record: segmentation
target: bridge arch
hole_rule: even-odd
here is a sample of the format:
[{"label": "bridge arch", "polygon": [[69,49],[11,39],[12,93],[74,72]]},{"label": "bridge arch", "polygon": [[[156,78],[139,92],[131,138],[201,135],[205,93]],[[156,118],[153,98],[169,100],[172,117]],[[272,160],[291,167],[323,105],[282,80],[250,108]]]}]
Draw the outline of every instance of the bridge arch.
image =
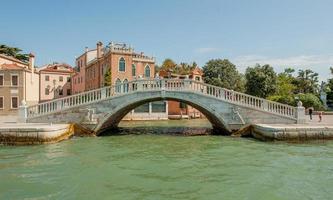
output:
[{"label": "bridge arch", "polygon": [[130,102],[125,102],[119,105],[105,116],[97,125],[94,130],[97,134],[97,135],[107,130],[116,128],[121,120],[132,110],[146,103],[157,101],[166,100],[172,100],[176,101],[183,102],[193,107],[203,113],[210,122],[214,130],[224,134],[230,133],[231,131],[227,122],[224,120],[222,115],[216,110],[209,106],[204,104],[204,102],[194,98],[188,98],[183,95],[176,96],[174,95],[158,96],[140,95],[141,97],[134,99]]},{"label": "bridge arch", "polygon": [[31,106],[21,106],[20,117],[22,121],[35,122],[76,123],[86,126],[92,131],[99,133],[110,128],[116,127],[121,119],[130,111],[138,106],[148,102],[163,100],[174,100],[186,103],[201,111],[208,119],[214,128],[223,131],[228,132],[239,129],[242,125],[260,123],[273,124],[282,123],[291,124],[304,122],[304,107],[294,107],[222,88],[191,80],[165,79],[143,79],[122,83],[119,78],[114,85],[46,102]]}]

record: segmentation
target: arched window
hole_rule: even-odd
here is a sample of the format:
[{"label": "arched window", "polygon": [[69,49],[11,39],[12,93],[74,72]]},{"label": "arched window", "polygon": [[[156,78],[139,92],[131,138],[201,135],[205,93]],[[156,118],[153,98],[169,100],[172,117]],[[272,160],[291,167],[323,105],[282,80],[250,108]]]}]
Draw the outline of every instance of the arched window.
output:
[{"label": "arched window", "polygon": [[126,78],[123,82],[123,92],[126,93],[128,92],[129,86],[128,81]]},{"label": "arched window", "polygon": [[147,78],[150,77],[150,68],[148,64],[145,68],[144,78],[145,77]]},{"label": "arched window", "polygon": [[132,64],[132,76],[136,76],[136,68],[135,64]]},{"label": "arched window", "polygon": [[117,93],[120,93],[121,91],[121,80],[118,78],[115,83],[115,89]]},{"label": "arched window", "polygon": [[121,72],[125,72],[125,60],[122,56],[119,61],[119,71]]}]

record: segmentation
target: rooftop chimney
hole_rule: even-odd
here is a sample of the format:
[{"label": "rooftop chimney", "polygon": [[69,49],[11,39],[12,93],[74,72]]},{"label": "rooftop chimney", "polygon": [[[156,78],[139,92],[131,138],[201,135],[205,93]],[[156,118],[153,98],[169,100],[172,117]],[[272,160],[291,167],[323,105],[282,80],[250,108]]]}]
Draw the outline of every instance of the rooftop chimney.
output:
[{"label": "rooftop chimney", "polygon": [[85,47],[85,52],[88,52],[89,51],[88,47]]},{"label": "rooftop chimney", "polygon": [[30,53],[29,56],[29,63],[28,68],[33,71],[31,72],[34,72],[35,56],[33,53],[32,53]]},{"label": "rooftop chimney", "polygon": [[31,83],[33,83],[34,79],[33,81],[34,75],[34,71],[35,59],[35,55],[32,53],[30,53],[29,56],[29,63],[28,67],[31,71]]},{"label": "rooftop chimney", "polygon": [[102,49],[103,43],[99,41],[97,44],[97,59],[101,58],[102,54],[101,56],[102,53]]}]

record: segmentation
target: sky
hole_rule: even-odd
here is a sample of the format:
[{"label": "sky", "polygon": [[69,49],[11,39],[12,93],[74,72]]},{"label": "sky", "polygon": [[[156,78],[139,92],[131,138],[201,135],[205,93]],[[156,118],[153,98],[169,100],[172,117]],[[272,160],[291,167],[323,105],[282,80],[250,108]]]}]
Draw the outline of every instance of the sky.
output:
[{"label": "sky", "polygon": [[244,72],[246,67],[261,64],[271,64],[279,73],[288,66],[297,69],[311,69],[319,73],[321,81],[330,78],[329,67],[333,67],[333,0],[327,0],[161,0],[100,0],[96,1],[76,0],[0,0],[0,44],[19,47],[26,52],[33,52],[36,56],[36,64],[40,66],[51,62],[64,62],[74,65],[75,57],[83,53],[85,47],[94,48],[99,40],[108,45],[109,41],[124,42],[132,45],[137,52],[143,52],[147,55],[155,56],[159,65],[165,58],[170,58],[178,62],[197,62],[201,67],[210,59],[228,59],[235,64],[240,72]]}]

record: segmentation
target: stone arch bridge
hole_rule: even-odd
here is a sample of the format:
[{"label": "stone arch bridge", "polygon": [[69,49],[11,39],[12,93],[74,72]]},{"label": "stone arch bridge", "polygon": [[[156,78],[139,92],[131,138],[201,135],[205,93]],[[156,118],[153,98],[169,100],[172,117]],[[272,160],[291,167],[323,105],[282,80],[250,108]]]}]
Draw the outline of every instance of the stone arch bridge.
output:
[{"label": "stone arch bridge", "polygon": [[60,123],[75,123],[83,126],[98,134],[108,129],[115,128],[124,116],[133,109],[147,102],[162,100],[177,100],[189,104],[203,113],[211,123],[213,128],[225,134],[231,132],[249,124],[279,124],[304,123],[304,106],[294,107],[222,88],[196,81],[185,79],[181,80],[177,79],[151,79],[149,80],[142,79],[117,85],[97,89],[31,106],[21,106],[19,111],[21,120],[27,122]]}]

